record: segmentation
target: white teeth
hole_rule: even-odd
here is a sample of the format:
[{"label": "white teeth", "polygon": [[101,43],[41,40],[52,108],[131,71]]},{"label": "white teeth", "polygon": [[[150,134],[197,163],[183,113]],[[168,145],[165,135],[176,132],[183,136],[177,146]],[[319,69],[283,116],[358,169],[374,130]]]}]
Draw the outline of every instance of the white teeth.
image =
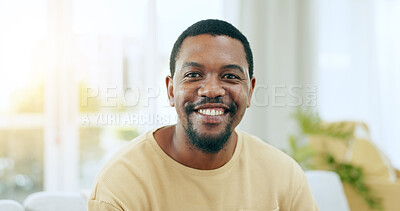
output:
[{"label": "white teeth", "polygon": [[205,115],[215,116],[216,115],[221,115],[225,112],[217,110],[213,109],[200,109],[198,112]]}]

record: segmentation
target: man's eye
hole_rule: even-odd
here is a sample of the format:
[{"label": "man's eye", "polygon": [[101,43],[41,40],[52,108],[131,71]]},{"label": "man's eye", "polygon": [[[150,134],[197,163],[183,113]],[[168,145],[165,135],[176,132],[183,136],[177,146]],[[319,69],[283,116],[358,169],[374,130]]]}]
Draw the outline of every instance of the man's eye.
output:
[{"label": "man's eye", "polygon": [[225,74],[223,77],[223,78],[228,79],[238,79],[239,77],[233,74]]},{"label": "man's eye", "polygon": [[200,74],[198,73],[190,73],[186,74],[186,77],[193,78],[201,77],[200,76]]}]

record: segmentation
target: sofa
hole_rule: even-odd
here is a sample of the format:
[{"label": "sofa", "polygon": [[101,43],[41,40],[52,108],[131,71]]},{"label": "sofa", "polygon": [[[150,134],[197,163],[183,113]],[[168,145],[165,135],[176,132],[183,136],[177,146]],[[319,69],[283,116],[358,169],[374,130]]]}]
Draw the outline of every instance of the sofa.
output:
[{"label": "sofa", "polygon": [[[326,155],[330,154],[337,162],[345,163],[349,163],[359,167],[363,170],[364,176],[364,181],[374,195],[379,198],[383,209],[389,211],[400,210],[400,171],[393,168],[389,160],[372,142],[369,135],[369,130],[366,124],[361,122],[353,122],[347,121],[345,122],[321,122],[320,128],[329,130],[330,134],[323,133],[315,134],[308,134],[308,140],[310,147],[314,150],[316,154],[313,158],[313,164],[315,169],[326,170],[331,170],[326,159]],[[370,208],[366,202],[354,188],[347,183],[343,182],[343,185],[350,209],[353,211],[370,211],[375,210]]]}]

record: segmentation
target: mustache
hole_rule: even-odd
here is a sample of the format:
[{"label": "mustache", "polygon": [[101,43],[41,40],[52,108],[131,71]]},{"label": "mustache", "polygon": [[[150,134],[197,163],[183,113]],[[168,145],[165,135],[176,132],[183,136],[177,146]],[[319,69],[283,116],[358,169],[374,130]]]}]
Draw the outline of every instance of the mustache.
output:
[{"label": "mustache", "polygon": [[226,105],[229,109],[229,113],[230,111],[232,115],[233,114],[235,113],[237,109],[237,105],[233,102],[228,103],[223,101],[224,100],[220,97],[212,98],[207,97],[203,97],[199,102],[194,102],[196,103],[190,102],[189,101],[185,107],[185,111],[186,113],[190,113],[194,111],[194,108],[203,104],[210,103],[217,103]]}]

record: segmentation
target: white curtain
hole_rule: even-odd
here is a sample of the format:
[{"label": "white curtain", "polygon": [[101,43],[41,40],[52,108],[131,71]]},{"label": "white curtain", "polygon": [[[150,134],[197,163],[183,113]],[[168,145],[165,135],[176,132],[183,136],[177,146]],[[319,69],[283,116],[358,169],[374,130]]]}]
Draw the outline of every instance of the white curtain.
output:
[{"label": "white curtain", "polygon": [[[376,57],[377,69],[371,73],[372,86],[369,86],[371,92],[376,95],[369,99],[369,104],[376,104],[379,106],[376,111],[371,109],[371,113],[374,113],[377,121],[371,122],[371,127],[376,128],[376,133],[374,133],[374,140],[389,156],[396,167],[400,170],[400,110],[400,29],[399,25],[400,21],[400,1],[392,1],[387,0],[376,2],[374,6],[375,10],[375,31],[377,40]],[[377,91],[372,92],[376,87]]]},{"label": "white curtain", "polygon": [[379,1],[354,1],[342,0],[338,1],[321,1],[318,7],[318,28],[318,79],[320,90],[319,110],[322,117],[328,120],[356,120],[366,122],[370,129],[372,141],[387,155],[396,167],[400,168],[400,158],[399,154],[400,144],[399,124],[400,114],[398,110],[400,106],[400,29],[398,25],[400,20],[400,1],[383,0]]},{"label": "white curtain", "polygon": [[[294,132],[296,127],[290,117],[290,113],[294,111],[295,107],[274,104],[273,97],[277,100],[293,100],[287,87],[275,90],[273,86],[308,85],[315,85],[317,100],[316,107],[323,119],[329,121],[352,120],[366,122],[370,128],[372,141],[389,157],[395,167],[400,168],[400,135],[399,131],[400,105],[400,1],[396,0],[369,1],[347,0],[327,1],[306,1],[277,0],[261,1],[240,1],[240,29],[248,36],[255,55],[255,74],[258,85],[268,89],[259,88],[254,96],[257,102],[253,104],[241,126],[246,130],[251,132],[278,147],[285,148],[288,134]],[[306,103],[311,91],[304,87],[302,91],[303,106],[313,106]],[[269,105],[262,104],[268,95]],[[282,93],[287,96],[281,97]]]},{"label": "white curtain", "polygon": [[239,27],[248,38],[254,54],[254,74],[257,84],[253,98],[252,104],[240,126],[244,130],[257,135],[265,141],[281,148],[286,148],[289,133],[295,133],[297,127],[291,116],[298,106],[316,106],[316,88],[313,83],[315,50],[314,33],[314,21],[312,5],[309,1],[296,1],[288,0],[272,1],[244,0],[240,2],[239,20]]}]

